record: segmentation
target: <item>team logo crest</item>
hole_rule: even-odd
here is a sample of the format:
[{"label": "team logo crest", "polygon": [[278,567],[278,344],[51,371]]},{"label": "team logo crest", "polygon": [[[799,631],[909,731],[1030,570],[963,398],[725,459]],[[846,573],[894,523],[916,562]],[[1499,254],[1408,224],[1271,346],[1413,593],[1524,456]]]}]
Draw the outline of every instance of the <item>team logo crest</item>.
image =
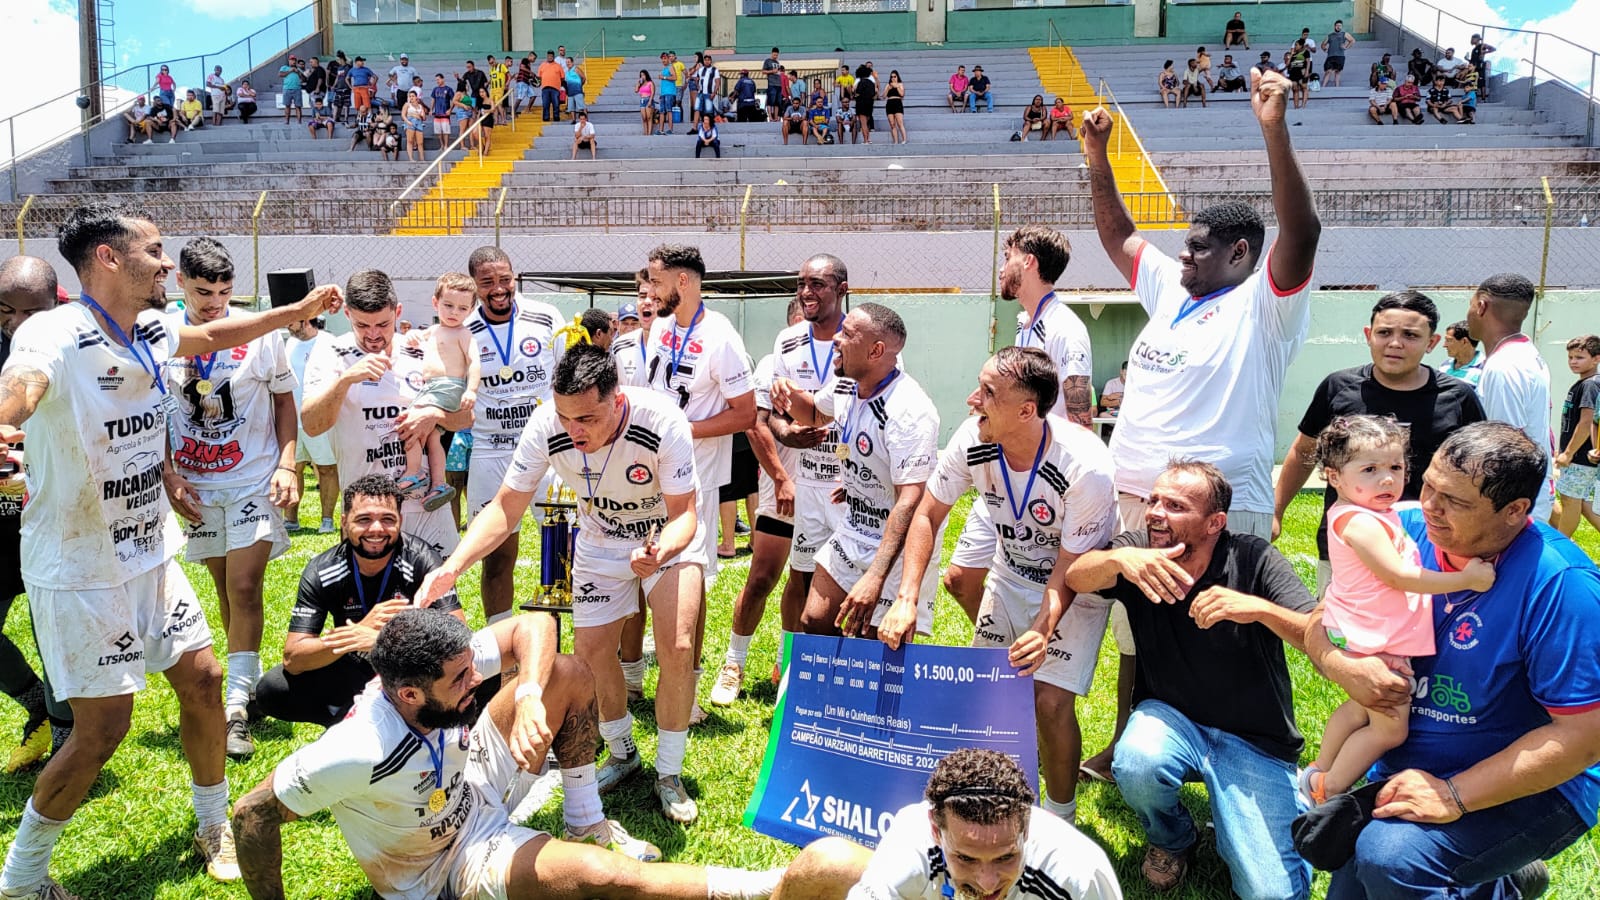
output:
[{"label": "team logo crest", "polygon": [[855,448],[863,457],[870,456],[874,445],[866,434],[859,434],[854,440]]},{"label": "team logo crest", "polygon": [[1041,525],[1047,526],[1054,522],[1056,516],[1052,507],[1041,498],[1032,502],[1029,506],[1029,511],[1032,517]]},{"label": "team logo crest", "polygon": [[420,372],[413,371],[406,374],[405,379],[407,385],[412,389],[418,391],[422,390],[425,385],[425,380]]},{"label": "team logo crest", "polygon": [[628,467],[625,474],[627,479],[631,484],[640,485],[644,485],[650,483],[653,479],[653,474],[649,468],[642,464],[637,463]]},{"label": "team logo crest", "polygon": [[471,731],[469,726],[462,725],[459,730],[458,745],[459,749],[465,751],[469,747]]},{"label": "team logo crest", "polygon": [[542,350],[542,345],[538,339],[531,337],[521,340],[520,349],[524,356],[535,357],[539,356]]},{"label": "team logo crest", "polygon": [[120,368],[114,365],[109,367],[106,371],[106,376],[115,376],[119,374]]},{"label": "team logo crest", "polygon": [[1457,618],[1450,630],[1448,639],[1452,647],[1458,650],[1470,650],[1477,646],[1480,641],[1478,632],[1483,626],[1482,620],[1476,612],[1468,611]]}]

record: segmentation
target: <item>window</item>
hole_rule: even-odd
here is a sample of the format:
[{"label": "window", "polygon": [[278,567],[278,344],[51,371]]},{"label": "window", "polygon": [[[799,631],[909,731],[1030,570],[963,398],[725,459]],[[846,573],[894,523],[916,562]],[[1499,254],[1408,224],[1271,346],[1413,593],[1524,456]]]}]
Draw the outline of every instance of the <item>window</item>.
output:
[{"label": "window", "polygon": [[339,24],[379,24],[464,21],[493,21],[499,19],[499,0],[344,0],[336,6]]},{"label": "window", "polygon": [[743,0],[741,13],[747,16],[770,15],[798,15],[838,13],[906,12],[910,9],[909,0]]},{"label": "window", "polygon": [[537,18],[544,19],[641,18],[646,17],[697,17],[704,14],[701,0],[537,0]]}]

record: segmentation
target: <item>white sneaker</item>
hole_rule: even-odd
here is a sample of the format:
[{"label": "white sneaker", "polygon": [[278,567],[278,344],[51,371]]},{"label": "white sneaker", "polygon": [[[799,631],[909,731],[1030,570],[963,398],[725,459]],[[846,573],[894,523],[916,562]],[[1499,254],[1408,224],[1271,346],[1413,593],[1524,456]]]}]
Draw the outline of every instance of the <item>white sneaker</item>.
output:
[{"label": "white sneaker", "polygon": [[141,144],[153,144],[153,139],[147,137]]},{"label": "white sneaker", "polygon": [[15,894],[0,892],[0,897],[9,898],[18,898],[18,900],[80,900],[77,896],[68,892],[53,880],[48,877],[28,893],[20,894]]},{"label": "white sneaker", "polygon": [[193,836],[195,843],[206,862],[206,873],[216,881],[228,882],[240,880],[242,876],[238,864],[234,840],[230,824],[225,822],[200,831]]},{"label": "white sneaker", "polygon": [[632,837],[617,820],[603,820],[593,825],[586,826],[575,831],[570,829],[565,832],[563,839],[570,842],[594,844],[642,862],[657,862],[663,857],[657,846],[645,840]]},{"label": "white sneaker", "polygon": [[683,824],[692,824],[698,818],[698,808],[696,803],[689,795],[679,775],[658,777],[655,787],[655,792],[661,804],[663,814],[670,820]]},{"label": "white sneaker", "polygon": [[642,758],[640,753],[636,751],[624,758],[611,755],[597,767],[596,773],[598,793],[605,794],[642,769]]},{"label": "white sneaker", "polygon": [[329,518],[323,518],[317,533],[322,534],[326,534],[333,533],[335,530],[333,519]]},{"label": "white sneaker", "polygon": [[710,693],[710,702],[716,706],[729,706],[737,700],[741,689],[744,672],[743,666],[732,662],[725,662],[719,671],[716,681]]}]

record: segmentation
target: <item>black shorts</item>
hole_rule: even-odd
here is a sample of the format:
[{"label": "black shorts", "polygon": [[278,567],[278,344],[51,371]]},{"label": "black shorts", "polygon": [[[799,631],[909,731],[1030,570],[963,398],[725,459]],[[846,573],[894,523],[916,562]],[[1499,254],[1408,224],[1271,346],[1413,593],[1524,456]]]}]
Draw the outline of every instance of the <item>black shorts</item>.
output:
[{"label": "black shorts", "polygon": [[730,482],[719,487],[719,502],[725,503],[739,501],[757,493],[759,488],[759,465],[746,436],[741,432],[734,435],[730,474]]},{"label": "black shorts", "polygon": [[1193,84],[1185,84],[1182,89],[1184,96],[1194,96],[1199,97],[1204,95],[1202,86],[1197,83]]},{"label": "black shorts", "polygon": [[794,531],[794,524],[765,515],[757,516],[753,529],[756,533],[769,534],[785,540],[792,540]]},{"label": "black shorts", "polygon": [[1345,56],[1330,56],[1325,58],[1323,72],[1335,71],[1342,71],[1344,67]]},{"label": "black shorts", "polygon": [[1305,68],[1300,66],[1290,66],[1287,70],[1286,74],[1289,81],[1295,84],[1304,84],[1307,80],[1307,74]]}]

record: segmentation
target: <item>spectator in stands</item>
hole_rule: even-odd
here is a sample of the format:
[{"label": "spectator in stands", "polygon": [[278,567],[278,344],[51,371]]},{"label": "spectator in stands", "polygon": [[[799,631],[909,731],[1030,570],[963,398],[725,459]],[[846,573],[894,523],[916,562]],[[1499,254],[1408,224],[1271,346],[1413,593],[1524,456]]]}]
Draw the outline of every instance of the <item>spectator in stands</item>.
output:
[{"label": "spectator in stands", "polygon": [[419,74],[410,64],[408,54],[401,53],[398,64],[390,69],[389,76],[393,80],[394,88],[392,94],[393,108],[398,109],[402,108],[413,82],[413,78]]},{"label": "spectator in stands", "polygon": [[780,106],[782,90],[782,66],[779,60],[779,47],[773,47],[768,58],[763,60],[762,67],[766,83],[766,101],[765,105],[768,121],[775,122],[779,120]]},{"label": "spectator in stands", "polygon": [[1462,117],[1462,121],[1466,124],[1474,124],[1478,93],[1478,80],[1477,71],[1469,66],[1461,70],[1458,76],[1458,85],[1464,94],[1456,101],[1456,107]]},{"label": "spectator in stands", "polygon": [[398,125],[392,121],[388,121],[381,135],[381,148],[385,161],[398,161],[401,143]]},{"label": "spectator in stands", "polygon": [[289,124],[291,113],[298,124],[303,119],[303,112],[302,81],[297,67],[286,65],[280,67],[279,73],[282,79],[282,104],[285,116],[285,125]]},{"label": "spectator in stands", "polygon": [[1467,321],[1463,320],[1454,323],[1446,328],[1442,345],[1450,363],[1441,370],[1446,374],[1465,381],[1476,387],[1480,381],[1485,360],[1485,355],[1479,347],[1478,341],[1470,335]]},{"label": "spectator in stands", "polygon": [[987,112],[993,113],[994,107],[991,79],[984,73],[982,66],[974,66],[973,75],[969,82],[968,104],[970,109],[975,112],[980,99],[985,103]]},{"label": "spectator in stands", "polygon": [[854,113],[851,107],[851,97],[847,96],[840,100],[840,105],[835,114],[835,138],[838,143],[843,144],[847,135],[851,137],[851,142],[854,142],[855,129],[856,125]]},{"label": "spectator in stands", "polygon": [[1224,49],[1226,50],[1236,45],[1249,49],[1247,28],[1240,12],[1236,11],[1226,25],[1224,35]]},{"label": "spectator in stands", "polygon": [[842,107],[847,106],[853,97],[854,89],[854,78],[848,66],[842,64],[839,71],[834,80],[836,97],[834,101]]},{"label": "spectator in stands", "polygon": [[123,113],[123,118],[128,124],[128,133],[127,142],[134,143],[137,134],[144,134],[144,144],[152,143],[151,139],[153,123],[150,118],[150,109],[147,104],[145,96],[141,95],[136,98],[132,107]]},{"label": "spectator in stands", "polygon": [[1182,77],[1182,85],[1179,97],[1179,106],[1186,108],[1189,98],[1198,97],[1203,107],[1209,106],[1206,95],[1207,88],[1205,79],[1199,71],[1197,59],[1190,58],[1187,62],[1186,70]]},{"label": "spectator in stands", "polygon": [[221,126],[223,116],[227,109],[230,88],[222,74],[222,66],[214,66],[213,72],[206,76],[205,83],[212,110],[212,126]]},{"label": "spectator in stands", "polygon": [[560,107],[560,95],[565,78],[565,70],[555,59],[554,51],[547,51],[546,58],[540,65],[537,72],[540,87],[541,101],[541,121],[559,121],[561,112]]},{"label": "spectator in stands", "polygon": [[1234,92],[1246,90],[1247,86],[1246,79],[1235,63],[1231,54],[1225,54],[1223,62],[1217,69],[1215,83],[1215,90],[1219,92]]},{"label": "spectator in stands", "polygon": [[1419,86],[1432,84],[1435,66],[1432,61],[1426,59],[1421,48],[1414,48],[1408,63],[1408,73],[1416,77]]},{"label": "spectator in stands", "polygon": [[1173,108],[1173,104],[1178,102],[1180,80],[1177,74],[1173,69],[1174,60],[1168,59],[1163,63],[1163,68],[1158,75],[1158,89],[1164,108]]},{"label": "spectator in stands", "polygon": [[640,70],[636,85],[636,93],[639,99],[639,107],[644,134],[649,135],[653,133],[654,109],[654,95],[655,85],[648,70]]},{"label": "spectator in stands", "polygon": [[859,138],[865,143],[871,144],[870,136],[873,126],[873,117],[876,101],[876,83],[872,79],[872,72],[870,64],[863,64],[855,71],[855,131],[852,135],[852,144]]},{"label": "spectator in stands", "polygon": [[1048,110],[1045,105],[1043,96],[1036,94],[1028,106],[1024,107],[1020,131],[1015,139],[1026,142],[1029,132],[1038,131],[1042,141],[1045,128],[1045,122],[1048,117]]},{"label": "spectator in stands", "polygon": [[699,74],[704,65],[705,51],[696,51],[694,62],[688,65],[686,70],[685,97],[690,125],[695,124],[698,120],[699,105],[701,94],[698,80]]},{"label": "spectator in stands", "polygon": [[257,111],[257,94],[248,79],[242,79],[236,92],[237,98],[236,108],[238,112],[241,123],[248,124],[250,119]]},{"label": "spectator in stands", "polygon": [[1277,72],[1278,68],[1271,58],[1271,52],[1262,50],[1258,63],[1250,70],[1250,89],[1253,94],[1263,75],[1268,72]]},{"label": "spectator in stands", "polygon": [[668,50],[668,54],[670,66],[672,70],[675,89],[674,103],[681,115],[682,106],[687,84],[687,70],[685,64],[679,60],[675,51]]},{"label": "spectator in stands", "polygon": [[[495,104],[490,92],[490,88],[486,85],[480,89],[474,105],[474,119],[477,123],[477,129],[479,136],[479,151],[484,154],[491,152],[492,144],[493,130],[496,126]],[[556,112],[559,121],[559,105]]]},{"label": "spectator in stands", "polygon": [[1073,111],[1065,102],[1063,97],[1057,96],[1051,108],[1044,136],[1045,140],[1052,140],[1056,134],[1065,130],[1071,140],[1078,140],[1078,135],[1072,121]]},{"label": "spectator in stands", "polygon": [[1459,124],[1461,121],[1460,107],[1455,103],[1451,92],[1446,84],[1446,77],[1441,73],[1434,73],[1432,88],[1427,91],[1426,102],[1427,109],[1441,125],[1445,123],[1444,113],[1450,112]]},{"label": "spectator in stands", "polygon": [[327,70],[321,66],[317,57],[311,57],[302,75],[303,89],[307,96],[314,98],[320,95],[326,95],[330,87]]},{"label": "spectator in stands", "polygon": [[379,119],[383,115],[381,110],[369,105],[365,114],[355,120],[351,144],[349,150],[352,151],[364,141],[370,150],[381,150],[381,138],[385,123],[380,123]]},{"label": "spectator in stands", "polygon": [[714,64],[712,57],[708,54],[702,53],[692,81],[695,92],[695,99],[690,111],[698,119],[717,115],[717,105],[715,101],[721,97],[723,86],[723,81],[720,71]]},{"label": "spectator in stands", "polygon": [[579,110],[574,121],[574,136],[571,155],[571,159],[575,160],[579,149],[586,148],[590,151],[592,160],[597,159],[597,141],[594,127],[589,121],[587,110]]},{"label": "spectator in stands", "polygon": [[[819,95],[813,98],[812,105],[808,113],[808,136],[814,136],[818,144],[833,143],[834,139],[831,133],[832,119],[832,113],[826,104],[825,96]],[[805,137],[801,143],[805,143]]]},{"label": "spectator in stands", "polygon": [[355,115],[359,118],[368,115],[376,85],[376,73],[366,65],[365,58],[358,55],[354,60],[354,64],[349,76]]},{"label": "spectator in stands", "polygon": [[1476,75],[1478,84],[1478,89],[1483,95],[1487,95],[1489,71],[1486,56],[1495,51],[1495,47],[1487,44],[1479,34],[1472,34],[1471,39],[1472,48],[1469,52],[1468,61]]},{"label": "spectator in stands", "polygon": [[715,122],[704,118],[700,123],[695,133],[695,157],[699,158],[704,149],[709,148],[713,151],[716,157],[720,159],[720,141]]},{"label": "spectator in stands", "polygon": [[1325,54],[1323,73],[1323,86],[1338,86],[1342,84],[1342,73],[1345,63],[1347,50],[1354,46],[1355,42],[1354,36],[1342,28],[1342,20],[1336,20],[1331,31],[1320,45]]},{"label": "spectator in stands", "polygon": [[175,102],[175,93],[176,83],[170,74],[168,65],[161,65],[154,84],[154,95],[171,107]]},{"label": "spectator in stands", "polygon": [[1459,87],[1459,77],[1461,70],[1469,65],[1466,60],[1456,57],[1454,48],[1450,47],[1445,50],[1444,56],[1435,63],[1435,71],[1445,76],[1447,87]]},{"label": "spectator in stands", "polygon": [[351,107],[352,90],[350,84],[350,71],[352,67],[342,51],[338,51],[326,67],[331,96],[331,111],[337,121],[343,124]]},{"label": "spectator in stands", "polygon": [[308,132],[313,139],[317,139],[319,130],[325,129],[330,140],[335,136],[335,120],[325,102],[325,94],[318,94],[313,97],[313,115],[307,123]]},{"label": "spectator in stands", "polygon": [[1209,89],[1214,90],[1216,83],[1212,76],[1213,65],[1211,56],[1204,46],[1198,46],[1196,52],[1196,69],[1207,82]]},{"label": "spectator in stands", "polygon": [[512,76],[512,88],[514,100],[513,107],[513,115],[519,115],[525,103],[530,110],[534,106],[536,76],[529,58],[525,56],[518,64],[516,71]]},{"label": "spectator in stands", "polygon": [[[661,126],[654,133],[658,135],[673,135],[673,115],[676,104],[676,96],[677,90],[670,53],[664,52],[660,56],[662,66],[656,89],[656,102]],[[781,66],[777,74],[781,80],[782,75]]]},{"label": "spectator in stands", "polygon": [[948,99],[951,112],[965,112],[968,98],[969,82],[964,65],[960,65],[956,73],[949,78],[949,88]]},{"label": "spectator in stands", "polygon": [[808,115],[800,97],[791,96],[785,111],[780,126],[782,141],[786,145],[791,134],[801,134],[803,143],[808,132],[806,124]]},{"label": "spectator in stands", "polygon": [[406,154],[409,162],[426,161],[425,146],[426,122],[430,118],[428,108],[424,106],[419,91],[413,90],[408,94],[406,103],[401,112],[401,119],[405,133]]},{"label": "spectator in stands", "polygon": [[1285,54],[1285,72],[1291,84],[1291,99],[1293,108],[1303,108],[1308,100],[1308,85],[1312,70],[1312,62],[1316,45],[1310,36],[1307,28]]},{"label": "spectator in stands", "polygon": [[480,88],[488,87],[488,76],[476,67],[474,61],[467,59],[464,71],[458,80],[457,93],[465,93],[467,97],[476,99],[479,95]]},{"label": "spectator in stands", "polygon": [[904,123],[904,102],[906,95],[906,86],[897,70],[891,70],[884,91],[884,107],[890,130],[892,143],[909,143]]},{"label": "spectator in stands", "polygon": [[179,105],[177,111],[177,122],[185,131],[191,131],[197,128],[203,127],[205,120],[203,106],[193,89],[187,89],[185,98]]},{"label": "spectator in stands", "polygon": [[1380,80],[1387,80],[1392,83],[1397,80],[1397,75],[1391,63],[1391,54],[1384,52],[1380,61],[1372,64],[1369,74],[1369,88],[1376,88]]},{"label": "spectator in stands", "polygon": [[1106,382],[1100,395],[1099,406],[1102,415],[1115,417],[1119,412],[1125,388],[1128,363],[1125,359],[1120,365],[1119,374]]},{"label": "spectator in stands", "polygon": [[1399,114],[1393,101],[1393,82],[1383,78],[1369,93],[1369,103],[1368,116],[1377,124],[1383,124],[1382,115],[1387,112],[1392,116],[1394,124],[1399,124]]},{"label": "spectator in stands", "polygon": [[443,73],[436,73],[435,84],[429,95],[432,124],[441,155],[450,143],[452,131],[451,122],[451,109],[456,93],[447,85]]},{"label": "spectator in stands", "polygon": [[755,82],[750,76],[749,69],[744,69],[733,87],[733,95],[736,101],[735,119],[739,122],[757,122],[762,120],[763,114]]},{"label": "spectator in stands", "polygon": [[575,114],[586,110],[585,92],[586,74],[586,69],[582,63],[576,60],[570,60],[565,67],[564,85],[567,96],[569,113]]},{"label": "spectator in stands", "polygon": [[1421,88],[1417,84],[1413,75],[1407,74],[1404,81],[1395,88],[1393,99],[1395,108],[1399,116],[1415,124],[1423,124],[1423,116],[1420,106],[1422,98]]},{"label": "spectator in stands", "polygon": [[176,110],[158,95],[151,106],[149,115],[152,131],[156,133],[168,133],[172,142],[176,141],[179,127]]}]

